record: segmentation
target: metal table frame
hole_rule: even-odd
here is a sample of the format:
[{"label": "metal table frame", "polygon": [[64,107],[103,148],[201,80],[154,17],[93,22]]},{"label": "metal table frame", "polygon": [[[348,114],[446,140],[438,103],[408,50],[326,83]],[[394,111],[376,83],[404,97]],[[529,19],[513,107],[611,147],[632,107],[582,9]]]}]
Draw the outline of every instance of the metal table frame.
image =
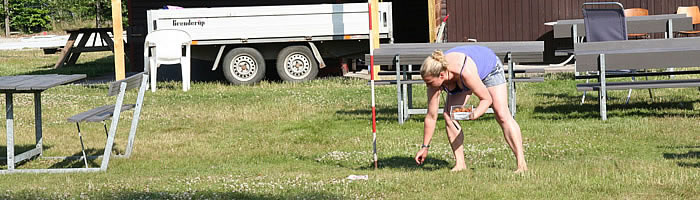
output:
[{"label": "metal table frame", "polygon": [[[23,172],[63,172],[68,169],[15,169],[17,163],[36,157],[43,155],[42,113],[41,104],[41,93],[46,90],[52,87],[86,78],[86,74],[79,74],[77,75],[24,75],[9,77],[5,79],[0,79],[0,83],[10,83],[9,86],[5,84],[0,84],[0,92],[6,94],[6,121],[7,151],[7,170],[0,170],[0,174]],[[32,93],[34,97],[35,127],[35,132],[36,142],[34,148],[15,156],[14,139],[14,112],[13,97],[15,93]],[[34,77],[42,81],[37,84],[31,85],[29,79]],[[70,169],[78,171],[92,171],[88,169]],[[57,78],[49,77],[53,76]]]},{"label": "metal table frame", "polygon": [[[580,43],[575,45],[575,54],[577,58],[576,71],[597,71],[599,82],[595,89],[599,91],[600,116],[602,120],[607,120],[607,110],[606,106],[607,94],[607,85],[615,82],[607,83],[605,70],[638,69],[664,69],[672,67],[698,67],[697,57],[700,57],[700,38],[694,37],[688,38],[657,39],[643,40],[611,41],[607,42]],[[651,81],[628,83],[624,86],[618,87],[613,89],[642,88],[665,88],[700,87],[700,79],[686,79],[684,80],[660,81]],[[699,71],[686,71],[686,74],[697,74]],[[684,72],[678,71],[679,74]]]},{"label": "metal table frame", "polygon": [[[427,113],[427,109],[421,109],[413,108],[412,93],[412,84],[423,81],[414,80],[410,80],[410,76],[407,71],[412,71],[412,64],[419,64],[436,49],[446,50],[457,46],[468,45],[479,45],[488,47],[494,51],[501,60],[508,65],[508,94],[509,108],[514,118],[516,111],[516,92],[515,79],[514,60],[519,60],[523,62],[543,62],[544,42],[540,41],[525,41],[523,42],[489,42],[467,43],[420,43],[398,44],[389,44],[381,45],[379,49],[375,50],[375,64],[384,65],[392,65],[396,67],[397,98],[398,121],[402,125],[411,115]],[[408,65],[408,70],[401,70],[401,65]],[[532,71],[544,72],[544,68]],[[490,107],[487,113],[494,113]],[[401,77],[401,71],[403,71],[403,81]],[[439,109],[438,112],[443,112],[443,109]],[[543,79],[537,79],[539,82]]]}]

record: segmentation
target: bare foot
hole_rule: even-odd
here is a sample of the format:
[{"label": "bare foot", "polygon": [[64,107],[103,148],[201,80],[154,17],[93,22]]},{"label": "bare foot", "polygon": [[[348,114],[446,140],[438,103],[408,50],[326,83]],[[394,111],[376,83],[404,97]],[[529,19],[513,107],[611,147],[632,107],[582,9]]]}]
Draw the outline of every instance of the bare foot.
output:
[{"label": "bare foot", "polygon": [[529,169],[526,167],[522,168],[519,168],[515,171],[513,172],[516,174],[521,174],[527,171]]},{"label": "bare foot", "polygon": [[467,169],[466,166],[456,166],[450,170],[453,172],[461,171]]}]

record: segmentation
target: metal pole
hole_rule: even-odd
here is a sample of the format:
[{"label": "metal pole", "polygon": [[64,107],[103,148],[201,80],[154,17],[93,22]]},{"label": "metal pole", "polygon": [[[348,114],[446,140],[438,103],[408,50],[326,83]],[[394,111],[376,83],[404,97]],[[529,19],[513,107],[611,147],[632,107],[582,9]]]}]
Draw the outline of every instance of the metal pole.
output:
[{"label": "metal pole", "polygon": [[600,79],[599,84],[600,82],[599,95],[599,102],[601,119],[604,121],[607,120],[607,114],[606,101],[607,97],[606,84],[606,72],[605,74],[606,67],[606,63],[605,54],[600,54],[599,57],[599,67]]},{"label": "metal pole", "polygon": [[373,148],[373,154],[374,166],[376,170],[378,167],[377,149],[377,145],[376,138],[377,140],[376,131],[377,133],[376,124],[376,117],[375,94],[375,75],[374,56],[374,52],[375,42],[377,42],[373,36],[373,25],[376,19],[373,18],[373,13],[376,8],[376,5],[378,5],[377,0],[368,0],[369,25],[369,31],[370,53],[370,62],[369,69],[370,67],[371,89],[371,99],[372,121]]}]

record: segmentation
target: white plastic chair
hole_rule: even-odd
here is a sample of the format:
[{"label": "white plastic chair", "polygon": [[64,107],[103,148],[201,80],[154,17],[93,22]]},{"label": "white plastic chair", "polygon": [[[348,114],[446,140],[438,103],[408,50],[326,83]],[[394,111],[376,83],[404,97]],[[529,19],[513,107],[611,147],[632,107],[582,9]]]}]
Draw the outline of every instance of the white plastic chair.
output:
[{"label": "white plastic chair", "polygon": [[[190,36],[187,32],[180,30],[157,30],[148,34],[145,40],[144,47],[144,71],[149,72],[151,80],[150,83],[152,93],[156,91],[157,69],[161,64],[180,64],[182,73],[183,91],[188,91],[190,88],[190,48],[192,40]],[[151,47],[155,47],[152,53],[152,57],[149,57],[149,51]],[[184,57],[182,54],[182,46],[184,45],[186,49]]]}]

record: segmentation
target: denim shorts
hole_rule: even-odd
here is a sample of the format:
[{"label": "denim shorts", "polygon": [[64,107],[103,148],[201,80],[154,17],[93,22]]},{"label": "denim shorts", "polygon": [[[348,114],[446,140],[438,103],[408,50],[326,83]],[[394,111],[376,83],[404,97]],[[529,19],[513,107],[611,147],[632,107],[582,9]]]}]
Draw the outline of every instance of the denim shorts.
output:
[{"label": "denim shorts", "polygon": [[487,88],[490,87],[497,86],[506,83],[503,66],[502,62],[499,60],[496,65],[496,66],[493,71],[488,74],[482,81],[483,83]]}]

